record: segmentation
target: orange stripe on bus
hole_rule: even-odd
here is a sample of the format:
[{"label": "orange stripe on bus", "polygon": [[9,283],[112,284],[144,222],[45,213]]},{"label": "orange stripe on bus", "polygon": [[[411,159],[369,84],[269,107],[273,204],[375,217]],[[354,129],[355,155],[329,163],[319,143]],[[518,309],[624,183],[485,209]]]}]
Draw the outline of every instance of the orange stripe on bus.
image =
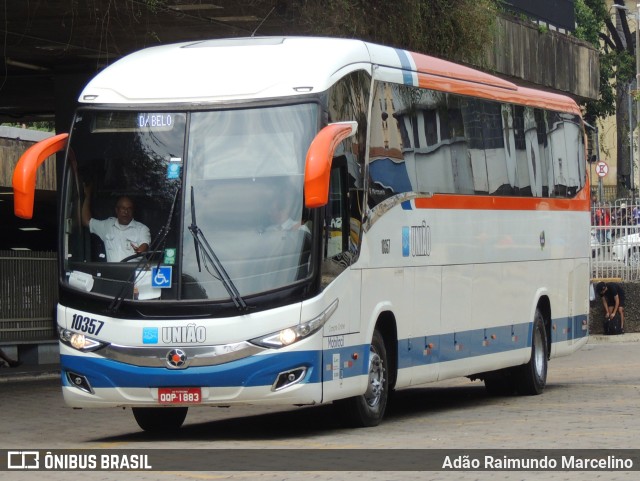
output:
[{"label": "orange stripe on bus", "polygon": [[576,197],[570,199],[564,198],[515,197],[504,197],[448,194],[436,194],[431,197],[422,197],[414,199],[415,208],[422,209],[492,210],[536,211],[579,211],[590,212],[589,200],[583,189]]},{"label": "orange stripe on bus", "polygon": [[504,89],[513,90],[517,90],[517,85],[513,83],[485,72],[479,71],[472,68],[434,57],[407,51],[407,54],[412,57],[418,72],[429,74],[436,76],[454,79],[461,79],[480,84],[491,85]]},{"label": "orange stripe on bus", "polygon": [[442,77],[430,74],[418,73],[418,85],[422,88],[447,92],[474,97],[551,110],[571,113],[577,115],[581,115],[580,109],[570,98],[545,92],[519,88],[515,91],[461,79]]},{"label": "orange stripe on bus", "polygon": [[413,58],[418,74],[418,87],[426,88],[470,96],[534,107],[573,113],[581,116],[581,111],[573,99],[567,96],[549,92],[522,87],[493,75],[437,58],[411,52],[406,52]]}]

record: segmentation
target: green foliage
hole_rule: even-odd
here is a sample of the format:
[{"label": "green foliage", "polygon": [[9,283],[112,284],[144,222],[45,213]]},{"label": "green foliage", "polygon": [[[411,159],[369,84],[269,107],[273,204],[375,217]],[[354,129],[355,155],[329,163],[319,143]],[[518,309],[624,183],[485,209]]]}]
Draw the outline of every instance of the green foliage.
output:
[{"label": "green foliage", "polygon": [[615,104],[615,92],[610,79],[615,78],[615,66],[617,62],[617,54],[614,52],[600,54],[600,90],[598,99],[588,101],[583,104],[585,111],[585,120],[593,125],[597,118],[602,118],[613,115],[616,111]]},{"label": "green foliage", "polygon": [[595,123],[597,118],[602,118],[612,115],[616,112],[615,101],[615,81],[623,81],[628,83],[629,76],[633,77],[635,69],[634,61],[627,51],[618,52],[607,49],[606,44],[601,43],[601,34],[606,31],[605,20],[608,15],[607,8],[603,0],[575,0],[575,10],[577,27],[574,34],[577,38],[587,41],[600,50],[600,90],[598,99],[584,102],[585,120],[590,123]]},{"label": "green foliage", "polygon": [[603,31],[604,27],[604,18],[606,11],[604,4],[601,0],[575,0],[576,28],[574,32],[575,37],[586,41],[598,48],[600,47],[599,33]]},{"label": "green foliage", "polygon": [[499,0],[398,0],[390,2],[386,0],[307,0],[298,7],[302,30],[308,34],[355,38],[398,47],[429,54],[440,57],[465,61],[479,61],[486,46],[492,42],[494,25],[498,10]]},{"label": "green foliage", "polygon": [[636,68],[635,57],[628,52],[628,50],[621,52],[616,52],[616,75],[617,81],[622,83],[627,84],[632,81],[635,77],[636,72]]},{"label": "green foliage", "polygon": [[153,13],[157,13],[162,8],[166,7],[167,1],[168,0],[143,0],[142,4],[145,4],[148,9]]}]

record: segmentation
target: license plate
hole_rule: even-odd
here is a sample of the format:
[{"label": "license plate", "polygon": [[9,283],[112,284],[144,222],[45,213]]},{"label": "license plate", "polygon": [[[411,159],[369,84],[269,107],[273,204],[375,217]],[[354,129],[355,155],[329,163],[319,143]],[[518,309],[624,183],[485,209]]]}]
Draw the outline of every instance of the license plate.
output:
[{"label": "license plate", "polygon": [[158,388],[158,399],[160,404],[196,404],[201,403],[202,396],[201,395],[201,388],[197,387],[181,388]]}]

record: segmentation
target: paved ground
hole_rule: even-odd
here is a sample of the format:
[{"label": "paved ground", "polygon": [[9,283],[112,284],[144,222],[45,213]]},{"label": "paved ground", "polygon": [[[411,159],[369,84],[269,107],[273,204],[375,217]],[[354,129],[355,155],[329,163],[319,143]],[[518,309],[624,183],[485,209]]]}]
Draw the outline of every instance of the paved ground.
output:
[{"label": "paved ground", "polygon": [[640,418],[637,414],[640,391],[640,335],[627,334],[614,337],[593,336],[584,348],[571,356],[551,360],[547,389],[542,396],[489,397],[480,383],[458,378],[397,393],[384,422],[374,429],[343,429],[329,406],[301,408],[247,406],[228,409],[206,408],[190,410],[184,427],[179,433],[170,435],[150,435],[139,430],[130,412],[117,409],[71,410],[63,404],[58,381],[58,366],[12,369],[0,369],[0,418],[0,449],[99,449],[103,450],[188,449],[187,456],[196,456],[211,449],[280,450],[283,463],[299,449],[340,451],[351,449],[365,450],[371,454],[371,470],[350,472],[320,470],[310,472],[274,471],[142,472],[138,473],[92,472],[0,473],[2,481],[21,481],[45,476],[47,481],[92,480],[260,480],[366,480],[383,481],[413,479],[452,481],[470,480],[619,481],[640,479],[639,471],[621,472],[445,472],[441,471],[395,472],[386,470],[379,455],[395,449],[399,453],[415,448],[428,450],[519,449],[639,449]]}]

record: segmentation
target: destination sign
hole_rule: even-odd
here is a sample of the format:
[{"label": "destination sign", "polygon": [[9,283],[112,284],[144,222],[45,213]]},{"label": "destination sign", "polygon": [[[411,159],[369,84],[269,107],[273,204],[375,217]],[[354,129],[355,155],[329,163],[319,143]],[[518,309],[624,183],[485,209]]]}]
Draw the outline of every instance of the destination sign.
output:
[{"label": "destination sign", "polygon": [[161,131],[167,131],[172,130],[177,123],[183,126],[185,117],[184,113],[164,112],[101,112],[96,114],[94,119],[92,133],[109,132],[133,132],[142,130]]},{"label": "destination sign", "polygon": [[138,123],[138,128],[171,128],[173,125],[173,113],[141,113],[137,115]]}]

